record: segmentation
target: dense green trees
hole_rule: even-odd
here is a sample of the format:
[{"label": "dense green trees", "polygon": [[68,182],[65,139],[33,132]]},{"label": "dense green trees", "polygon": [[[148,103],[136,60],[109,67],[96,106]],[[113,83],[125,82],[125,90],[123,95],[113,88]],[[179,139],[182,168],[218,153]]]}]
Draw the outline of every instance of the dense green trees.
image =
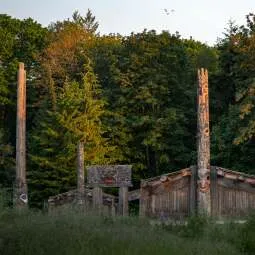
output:
[{"label": "dense green trees", "polygon": [[25,62],[28,75],[28,176],[31,204],[38,205],[50,195],[65,191],[75,185],[75,163],[77,142],[81,140],[85,142],[85,164],[106,163],[115,163],[132,164],[135,185],[143,178],[179,169],[195,163],[196,157],[196,108],[197,68],[204,67],[209,68],[211,127],[212,125],[212,163],[242,171],[254,172],[253,160],[255,152],[254,136],[255,132],[254,106],[255,90],[254,84],[255,20],[253,14],[247,15],[247,25],[239,27],[232,24],[225,35],[214,48],[190,39],[182,39],[179,35],[166,32],[145,31],[124,37],[117,35],[101,35],[97,33],[98,23],[89,10],[84,18],[76,11],[71,19],[51,24],[47,29],[42,27],[31,19],[23,20],[14,19],[6,15],[0,15],[0,97],[0,183],[10,187],[13,180],[14,151],[15,143],[16,75],[18,61]]},{"label": "dense green trees", "polygon": [[40,76],[37,71],[38,65],[37,56],[39,54],[46,44],[47,29],[40,27],[42,26],[31,19],[20,20],[12,18],[8,15],[0,14],[0,38],[1,42],[0,49],[0,179],[0,185],[10,186],[11,188],[14,176],[14,156],[16,121],[16,82],[18,63],[20,61],[24,62],[28,71],[28,108],[28,130],[31,130],[31,119],[35,112],[35,104],[38,99],[36,92],[35,78]]},{"label": "dense green trees", "polygon": [[[115,79],[116,86],[119,86],[119,91],[115,91],[117,97],[115,109],[112,109],[124,117],[124,125],[129,132],[136,135],[131,137],[127,145],[132,150],[126,157],[135,165],[140,177],[152,176],[190,163],[190,150],[195,148],[187,141],[192,139],[188,132],[188,126],[187,122],[190,110],[193,106],[190,92],[193,85],[190,78],[190,64],[181,39],[176,35],[172,35],[166,32],[158,35],[153,31],[145,31],[139,34],[134,34],[122,40],[123,48],[121,52],[116,65],[118,69],[118,75]],[[131,153],[136,150],[135,154]]]},{"label": "dense green trees", "polygon": [[213,137],[214,140],[213,145],[214,158],[217,164],[222,163],[229,167],[240,170],[245,169],[252,173],[255,173],[252,159],[255,154],[255,96],[255,89],[254,85],[255,71],[254,59],[255,47],[255,18],[252,13],[247,16],[247,24],[243,26],[239,27],[231,23],[229,28],[224,38],[220,41],[218,46],[219,52],[219,62],[220,70],[216,78],[218,82],[217,86],[222,94],[221,99],[224,103],[221,114],[219,114],[219,120],[214,130]]},{"label": "dense green trees", "polygon": [[[50,195],[65,191],[75,186],[76,160],[76,152],[78,141],[84,142],[85,148],[85,165],[98,164],[109,164],[115,162],[114,153],[114,146],[111,146],[107,138],[104,137],[105,130],[101,120],[102,116],[105,114],[104,105],[105,103],[101,96],[101,92],[95,75],[90,64],[85,65],[85,74],[81,83],[74,81],[72,82],[66,81],[63,86],[57,90],[56,107],[52,110],[40,113],[43,115],[37,117],[37,124],[31,133],[30,146],[30,155],[29,182],[31,189],[36,191],[32,197],[32,202],[40,202]],[[38,190],[42,191],[39,194]]]}]

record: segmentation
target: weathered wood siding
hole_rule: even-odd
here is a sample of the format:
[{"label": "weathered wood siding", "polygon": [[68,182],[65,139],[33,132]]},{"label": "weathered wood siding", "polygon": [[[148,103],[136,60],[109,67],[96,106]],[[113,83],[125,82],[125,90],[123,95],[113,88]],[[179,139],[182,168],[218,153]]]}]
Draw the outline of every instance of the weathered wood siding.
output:
[{"label": "weathered wood siding", "polygon": [[187,216],[190,214],[190,204],[191,184],[190,186],[191,176],[183,176],[180,174],[175,177],[171,178],[167,177],[165,179],[149,183],[150,184],[143,183],[141,188],[140,207],[140,215],[143,216],[165,218],[177,218]]},{"label": "weathered wood siding", "polygon": [[218,189],[217,193],[218,197],[218,215],[221,216],[244,216],[249,213],[253,210],[255,210],[255,192],[249,192],[245,190],[228,188],[218,183]]},{"label": "weathered wood siding", "polygon": [[[142,216],[162,218],[179,218],[191,215],[198,211],[197,206],[198,206],[197,189],[197,169],[195,166],[191,166],[190,168],[171,173],[142,181],[140,192],[140,215]],[[219,167],[211,166],[210,169],[210,177],[211,183],[210,187],[211,201],[211,215],[217,217],[242,217],[250,213],[255,210],[255,177],[241,172],[237,172]]]},{"label": "weathered wood siding", "polygon": [[[247,183],[248,178],[240,178],[236,173],[231,175],[230,173],[225,172],[225,176],[222,176],[218,174],[217,179],[212,180],[215,182],[212,186],[211,190],[212,196],[212,200],[213,216],[220,217],[241,217],[246,215],[250,213],[255,210],[255,188],[253,184]],[[217,168],[215,168],[215,169],[217,172]],[[228,175],[228,178],[225,177]]]}]

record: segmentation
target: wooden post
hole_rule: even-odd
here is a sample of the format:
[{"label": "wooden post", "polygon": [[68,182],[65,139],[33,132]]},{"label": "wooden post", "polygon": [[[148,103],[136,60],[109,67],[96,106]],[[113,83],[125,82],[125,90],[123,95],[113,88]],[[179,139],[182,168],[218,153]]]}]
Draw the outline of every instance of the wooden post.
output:
[{"label": "wooden post", "polygon": [[197,157],[198,179],[198,213],[201,214],[211,215],[211,208],[210,185],[210,142],[209,119],[209,110],[208,87],[208,70],[201,68],[203,69],[198,70],[198,107],[197,112],[198,110],[197,132],[197,136],[198,140],[197,147],[198,154]]},{"label": "wooden post", "polygon": [[16,135],[16,178],[14,198],[14,206],[18,208],[27,207],[28,201],[27,189],[26,176],[26,72],[24,69],[24,63],[19,63],[17,94],[17,112]]},{"label": "wooden post", "polygon": [[124,186],[121,186],[119,189],[119,201],[118,205],[119,209],[119,215],[126,216],[128,216],[128,187]]},{"label": "wooden post", "polygon": [[111,215],[113,218],[116,214],[115,207],[115,202],[113,197],[111,207]]},{"label": "wooden post", "polygon": [[84,143],[79,141],[78,143],[77,150],[77,203],[80,205],[84,205],[85,203],[85,197],[84,180]]},{"label": "wooden post", "polygon": [[144,182],[145,181],[141,180],[140,187],[140,193],[139,208],[139,217],[144,217],[145,215],[146,208],[145,203],[145,194],[143,186],[144,186]]},{"label": "wooden post", "polygon": [[155,215],[156,209],[156,197],[153,193],[151,196],[151,210],[153,217]]},{"label": "wooden post", "polygon": [[92,191],[93,208],[98,214],[101,214],[102,210],[103,200],[102,188],[100,187],[94,187]]}]

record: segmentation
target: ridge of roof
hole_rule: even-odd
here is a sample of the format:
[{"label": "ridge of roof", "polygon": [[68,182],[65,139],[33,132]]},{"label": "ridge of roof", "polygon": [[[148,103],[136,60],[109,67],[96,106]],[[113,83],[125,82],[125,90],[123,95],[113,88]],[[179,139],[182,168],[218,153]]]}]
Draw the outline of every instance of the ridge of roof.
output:
[{"label": "ridge of roof", "polygon": [[[173,172],[167,173],[153,177],[145,179],[141,179],[141,183],[148,182],[152,182],[160,179],[165,177],[169,177],[180,174],[185,174],[183,173],[191,171],[191,167],[195,167],[194,166],[190,166],[190,167],[178,170]],[[221,172],[232,174],[240,177],[255,179],[255,175],[253,175],[242,172],[231,170],[223,167],[215,166],[210,166],[217,169],[217,171],[223,171]],[[219,175],[221,174],[216,173]],[[227,175],[226,178],[228,178]]]}]

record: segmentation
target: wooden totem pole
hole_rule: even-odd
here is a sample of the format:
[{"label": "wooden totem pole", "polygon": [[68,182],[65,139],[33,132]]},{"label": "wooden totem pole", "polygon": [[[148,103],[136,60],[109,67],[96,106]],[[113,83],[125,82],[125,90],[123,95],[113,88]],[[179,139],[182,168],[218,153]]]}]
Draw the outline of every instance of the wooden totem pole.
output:
[{"label": "wooden totem pole", "polygon": [[211,213],[211,208],[210,185],[210,141],[209,118],[209,108],[208,85],[208,70],[201,68],[203,69],[198,70],[198,91],[197,95],[198,99],[198,107],[197,134],[198,141],[197,148],[198,153],[197,158],[198,183],[197,190],[198,212],[199,214],[203,214],[210,215]]},{"label": "wooden totem pole", "polygon": [[26,72],[24,69],[24,63],[19,63],[18,79],[17,90],[17,112],[16,135],[16,179],[14,191],[14,206],[17,208],[27,207],[28,201],[27,189],[26,176]]}]

